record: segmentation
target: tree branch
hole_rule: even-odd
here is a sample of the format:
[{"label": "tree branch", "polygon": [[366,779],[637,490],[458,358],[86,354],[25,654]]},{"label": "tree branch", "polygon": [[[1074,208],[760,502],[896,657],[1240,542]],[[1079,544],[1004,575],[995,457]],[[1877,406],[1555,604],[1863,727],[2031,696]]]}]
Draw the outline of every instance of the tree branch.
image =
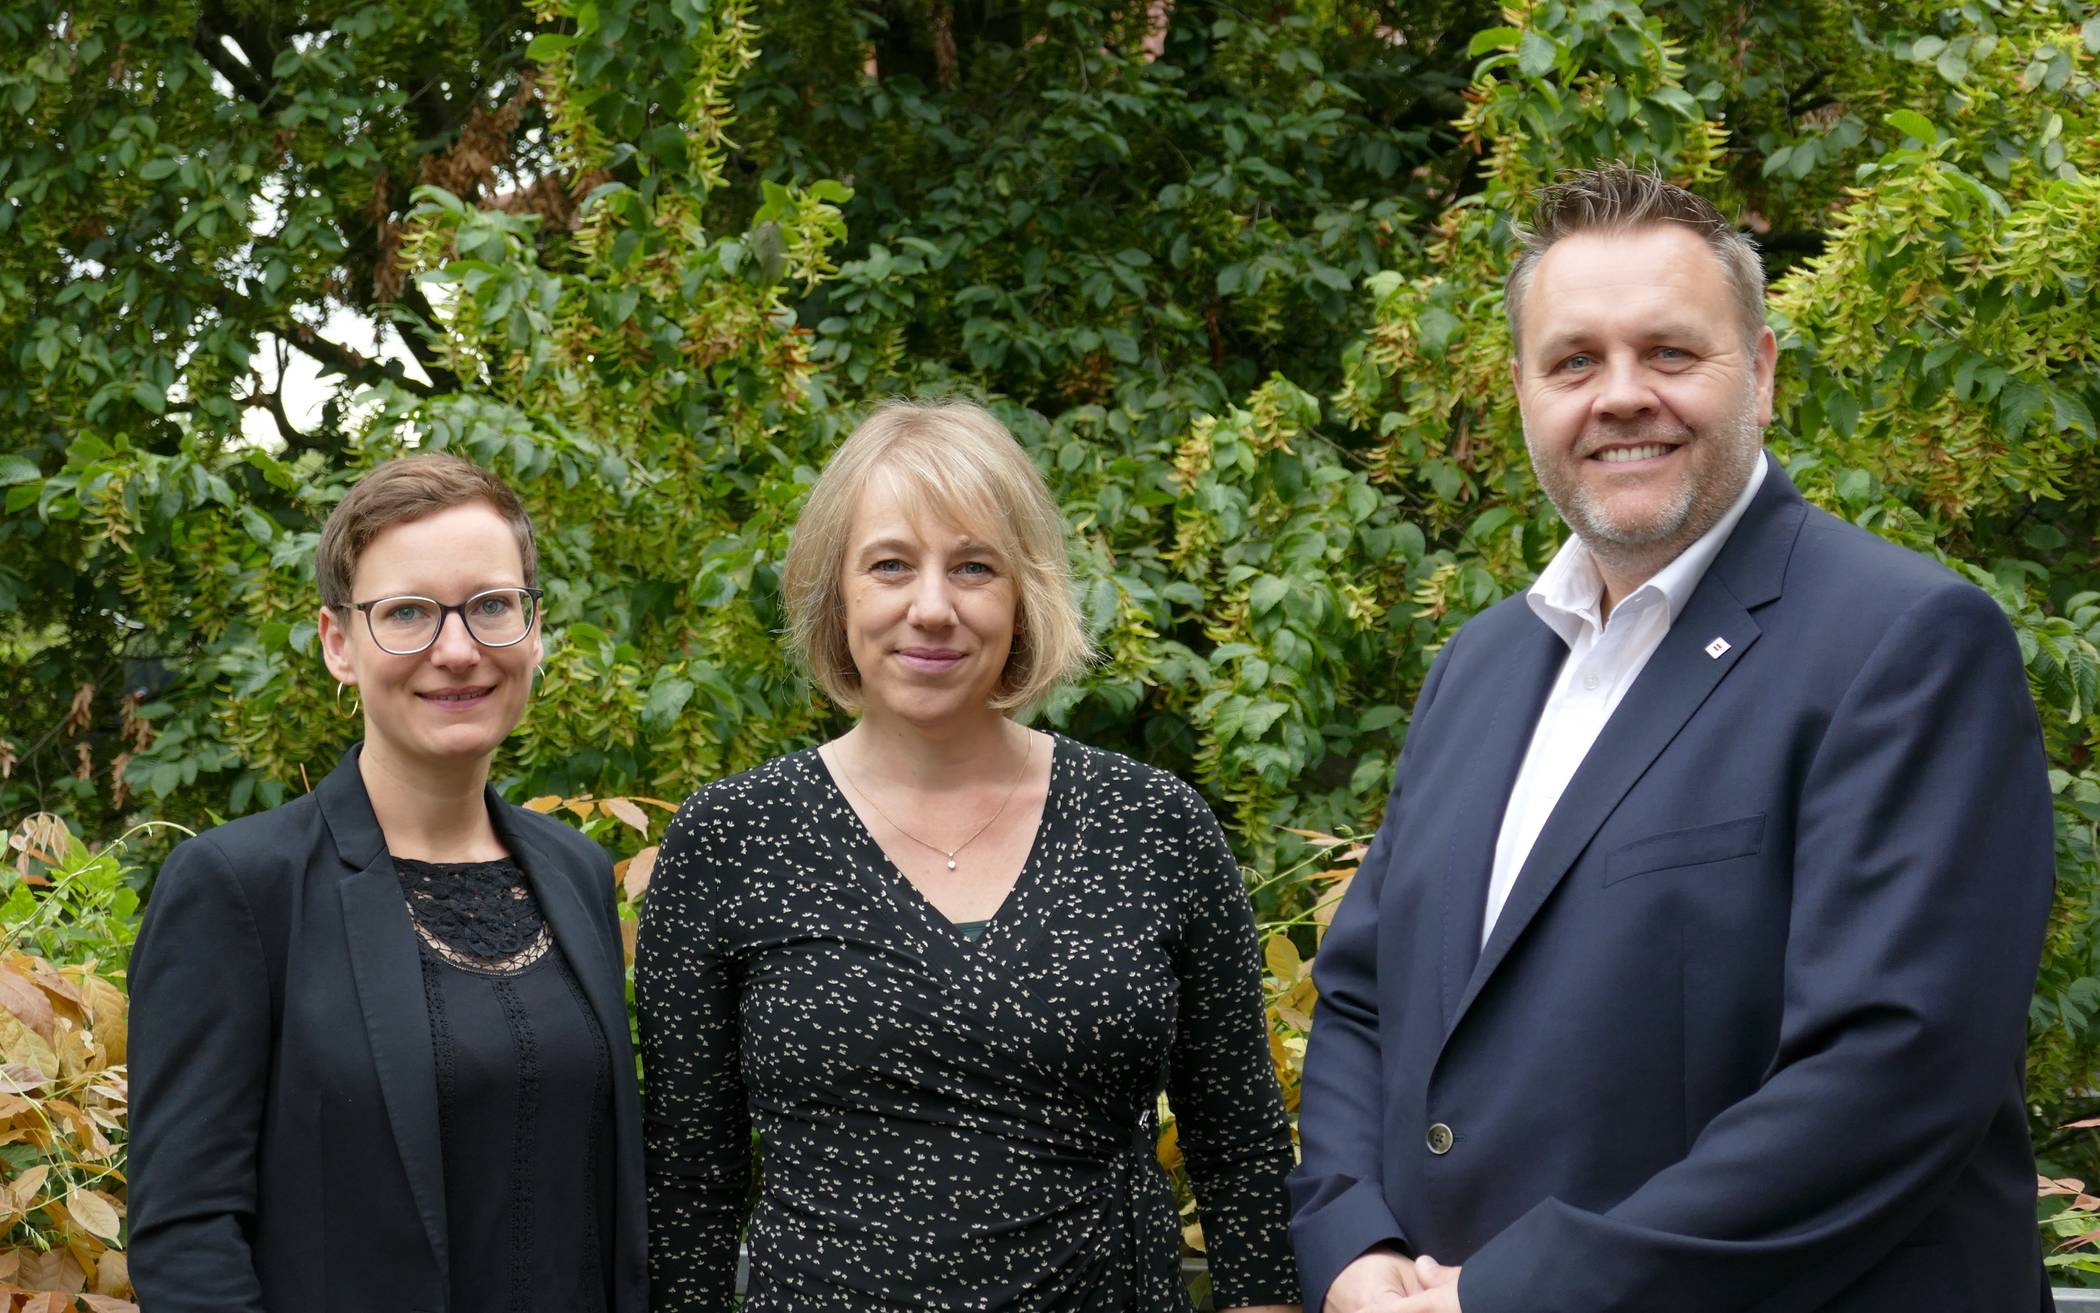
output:
[{"label": "tree branch", "polygon": [[213,29],[207,19],[199,18],[192,45],[213,69],[225,77],[239,95],[260,107],[268,104],[274,92],[273,87],[263,81],[251,67],[232,56],[222,43],[222,35]]},{"label": "tree branch", "polygon": [[[404,332],[399,336],[434,385],[425,395],[435,391],[457,391],[461,382],[438,353],[416,333]],[[424,324],[431,325],[437,322],[436,312],[414,280],[406,280],[397,303],[406,308]]]}]

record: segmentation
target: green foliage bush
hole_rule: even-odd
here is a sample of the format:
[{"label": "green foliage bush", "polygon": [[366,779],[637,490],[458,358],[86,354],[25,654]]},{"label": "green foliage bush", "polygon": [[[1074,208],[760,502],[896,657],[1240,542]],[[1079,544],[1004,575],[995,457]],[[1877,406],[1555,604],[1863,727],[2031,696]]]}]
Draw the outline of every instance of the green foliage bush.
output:
[{"label": "green foliage bush", "polygon": [[[198,823],[276,803],[324,770],[352,734],[316,661],[309,563],[317,524],[359,470],[413,444],[461,450],[517,482],[542,529],[552,635],[546,681],[497,770],[512,795],[667,797],[842,727],[788,667],[779,642],[778,567],[800,495],[859,407],[900,391],[983,397],[1035,453],[1071,515],[1085,611],[1107,658],[1041,720],[1195,779],[1258,871],[1296,871],[1308,852],[1292,827],[1339,833],[1374,823],[1412,697],[1439,645],[1472,614],[1529,582],[1563,532],[1529,478],[1509,382],[1500,290],[1510,218],[1557,168],[1618,155],[1648,162],[1742,214],[1767,247],[1782,356],[1773,449],[1813,500],[1974,577],[2013,618],[2041,709],[2058,801],[2059,900],[2031,1022],[2036,1135],[2052,1175],[2100,1173],[2092,1129],[2058,1129],[2100,1110],[2100,771],[2093,758],[2100,687],[2094,271],[2100,269],[2100,15],[2079,0],[1441,3],[1295,0],[1255,12],[1153,0],[1109,6],[1049,0],[566,0],[136,6],[29,0],[0,16],[0,408],[17,438],[0,460],[0,820],[52,808],[103,834],[141,812]],[[254,360],[290,350],[342,375],[340,399],[296,425]],[[1264,879],[1258,905],[1310,952],[1318,880]],[[373,315],[419,364],[411,371],[321,334],[331,310]]]}]

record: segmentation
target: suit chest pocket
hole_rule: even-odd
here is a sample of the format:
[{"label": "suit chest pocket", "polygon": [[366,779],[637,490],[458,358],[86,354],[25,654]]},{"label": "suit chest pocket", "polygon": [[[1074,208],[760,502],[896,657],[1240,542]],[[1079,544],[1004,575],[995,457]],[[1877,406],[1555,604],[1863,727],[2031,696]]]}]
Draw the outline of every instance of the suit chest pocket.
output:
[{"label": "suit chest pocket", "polygon": [[1762,849],[1766,817],[1761,814],[1659,834],[1621,846],[1607,854],[1602,883],[1606,887],[1635,876],[1679,868],[1716,863],[1757,853]]}]

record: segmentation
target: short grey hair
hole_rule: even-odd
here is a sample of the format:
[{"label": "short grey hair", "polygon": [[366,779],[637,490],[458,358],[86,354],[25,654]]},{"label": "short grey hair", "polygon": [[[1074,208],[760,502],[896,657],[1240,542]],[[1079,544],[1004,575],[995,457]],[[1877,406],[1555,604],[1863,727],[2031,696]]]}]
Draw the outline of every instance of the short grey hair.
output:
[{"label": "short grey hair", "polygon": [[1726,220],[1711,202],[1662,178],[1659,173],[1614,160],[1589,169],[1565,171],[1556,182],[1542,190],[1531,222],[1514,226],[1518,248],[1505,284],[1505,308],[1514,344],[1521,342],[1521,313],[1537,264],[1555,243],[1582,233],[1616,234],[1669,223],[1691,230],[1703,239],[1722,266],[1734,295],[1746,342],[1754,343],[1765,325],[1763,262],[1753,241]]}]

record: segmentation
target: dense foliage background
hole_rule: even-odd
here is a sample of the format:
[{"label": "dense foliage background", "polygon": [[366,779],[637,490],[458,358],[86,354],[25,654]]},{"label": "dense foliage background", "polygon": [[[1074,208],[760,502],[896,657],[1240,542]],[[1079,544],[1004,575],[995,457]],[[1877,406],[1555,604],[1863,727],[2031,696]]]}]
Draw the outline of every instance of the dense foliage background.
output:
[{"label": "dense foliage background", "polygon": [[[199,826],[303,791],[353,736],[315,653],[310,562],[317,525],[359,470],[415,444],[462,450],[520,485],[541,528],[553,634],[542,691],[497,768],[512,797],[561,796],[626,855],[662,823],[647,805],[841,728],[782,658],[777,584],[786,531],[814,470],[866,403],[894,393],[956,392],[986,399],[1038,457],[1072,518],[1085,607],[1107,660],[1040,718],[1196,780],[1228,825],[1271,921],[1278,1058],[1289,1080],[1311,994],[1301,966],[1348,861],[1294,831],[1357,833],[1375,823],[1411,699],[1439,644],[1475,612],[1530,581],[1563,530],[1529,479],[1508,379],[1500,296],[1509,217],[1559,167],[1611,156],[1647,161],[1741,214],[1767,248],[1782,355],[1773,448],[1811,499],[1977,579],[2014,620],[2046,729],[2058,804],[2059,903],[2031,1022],[2035,1134],[2050,1175],[2100,1173],[2100,1088],[2100,771],[2096,271],[2100,271],[2100,11],[2076,0],[1457,3],[990,0],[440,0],[316,3],[13,0],[0,27],[0,820],[17,839],[1,887],[11,939],[100,848],[65,854],[49,813],[100,844],[146,816]],[[37,1260],[66,1246],[86,1285],[107,1246],[57,1200],[94,1187],[69,1167],[0,1211],[0,1241]],[[57,1160],[61,1131],[11,1134],[0,1103],[0,1173]],[[286,404],[285,365],[307,358],[341,383],[317,414]],[[0,1013],[0,1062],[40,1059]],[[142,835],[126,859],[143,887],[156,847]],[[109,973],[122,952],[76,950],[81,969]],[[644,893],[648,850],[621,877]]]}]

